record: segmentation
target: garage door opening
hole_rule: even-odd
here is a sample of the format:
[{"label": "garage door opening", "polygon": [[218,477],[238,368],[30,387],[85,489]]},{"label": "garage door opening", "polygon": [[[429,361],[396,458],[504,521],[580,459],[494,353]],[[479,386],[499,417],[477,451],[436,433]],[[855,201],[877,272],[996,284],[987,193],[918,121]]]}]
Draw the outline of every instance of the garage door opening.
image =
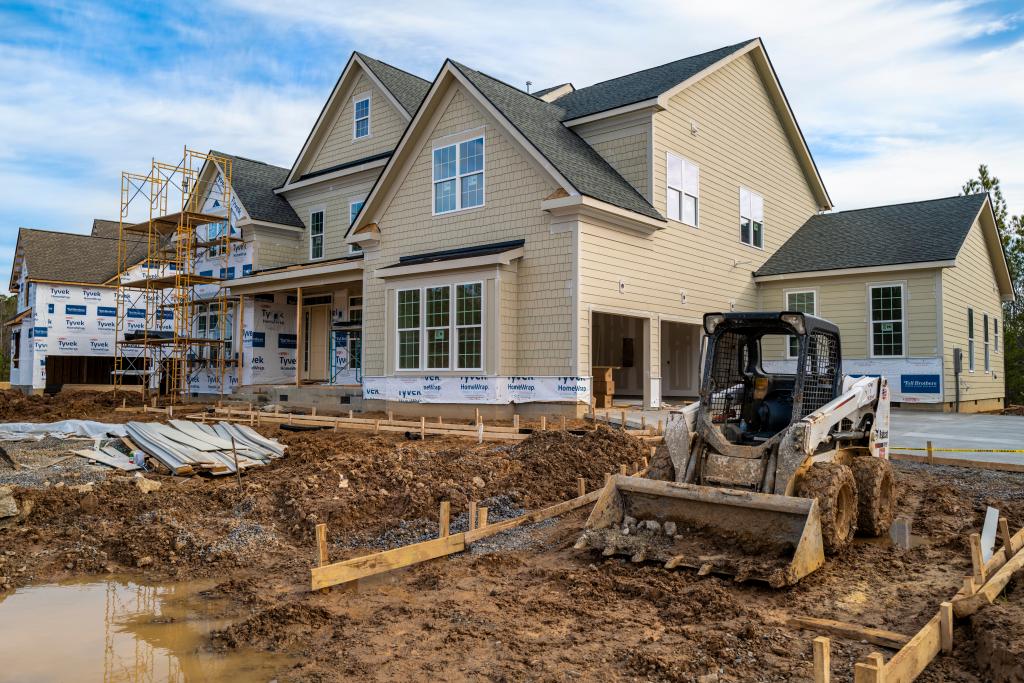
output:
[{"label": "garage door opening", "polygon": [[592,332],[591,361],[593,381],[592,389],[597,409],[611,407],[613,399],[622,403],[636,403],[643,400],[645,375],[644,370],[646,359],[645,354],[644,325],[648,322],[643,318],[595,312],[592,316]]}]

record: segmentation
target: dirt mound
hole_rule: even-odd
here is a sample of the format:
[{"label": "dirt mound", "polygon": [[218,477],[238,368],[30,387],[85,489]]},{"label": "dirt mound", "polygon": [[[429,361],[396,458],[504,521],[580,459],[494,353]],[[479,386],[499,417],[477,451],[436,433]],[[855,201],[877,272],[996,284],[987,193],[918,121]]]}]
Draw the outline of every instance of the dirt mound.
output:
[{"label": "dirt mound", "polygon": [[970,618],[970,627],[975,640],[975,656],[978,667],[994,683],[1024,683],[1024,577],[1019,575],[1006,589],[1005,600],[986,608]]},{"label": "dirt mound", "polygon": [[81,391],[42,396],[38,395],[28,396],[16,390],[0,390],[0,421],[11,421],[48,422],[69,419],[94,419],[110,422],[124,421],[123,414],[116,413],[110,409],[121,405],[124,400],[128,406],[142,406],[141,396],[134,392],[122,392],[115,396],[114,392]]}]

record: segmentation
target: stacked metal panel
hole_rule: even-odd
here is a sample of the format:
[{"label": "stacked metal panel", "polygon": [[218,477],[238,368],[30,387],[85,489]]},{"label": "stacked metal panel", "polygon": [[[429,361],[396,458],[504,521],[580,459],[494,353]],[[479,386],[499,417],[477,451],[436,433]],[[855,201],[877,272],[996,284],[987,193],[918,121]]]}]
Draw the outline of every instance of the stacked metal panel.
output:
[{"label": "stacked metal panel", "polygon": [[203,471],[218,475],[236,472],[235,462],[237,457],[238,469],[244,470],[250,467],[265,464],[284,455],[284,445],[264,437],[246,426],[222,422],[213,425],[172,419],[168,424],[159,423],[129,422],[127,426],[128,437],[134,445],[175,473],[180,474]]}]

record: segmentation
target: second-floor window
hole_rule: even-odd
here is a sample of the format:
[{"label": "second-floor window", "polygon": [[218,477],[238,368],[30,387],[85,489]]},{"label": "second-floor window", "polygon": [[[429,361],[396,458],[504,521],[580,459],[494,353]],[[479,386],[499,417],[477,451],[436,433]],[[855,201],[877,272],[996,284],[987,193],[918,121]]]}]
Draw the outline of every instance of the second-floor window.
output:
[{"label": "second-floor window", "polygon": [[319,259],[323,258],[324,252],[324,211],[318,210],[310,214],[310,259]]},{"label": "second-floor window", "polygon": [[672,153],[667,153],[667,194],[666,199],[668,218],[694,227],[698,226],[699,206],[699,170],[697,165]]},{"label": "second-floor window", "polygon": [[740,187],[740,234],[741,242],[762,249],[764,245],[764,201],[762,196],[745,188]]},{"label": "second-floor window", "polygon": [[484,205],[484,140],[483,136],[457,143],[433,149],[433,211],[436,215]]},{"label": "second-floor window", "polygon": [[370,136],[370,98],[368,94],[367,96],[358,99],[354,102],[353,119],[353,139],[357,139]]},{"label": "second-floor window", "polygon": [[[351,201],[349,205],[349,220],[350,228],[354,223],[364,203],[364,200],[359,200],[357,201]],[[357,244],[349,244],[349,253],[358,253],[362,251],[362,247]]]}]

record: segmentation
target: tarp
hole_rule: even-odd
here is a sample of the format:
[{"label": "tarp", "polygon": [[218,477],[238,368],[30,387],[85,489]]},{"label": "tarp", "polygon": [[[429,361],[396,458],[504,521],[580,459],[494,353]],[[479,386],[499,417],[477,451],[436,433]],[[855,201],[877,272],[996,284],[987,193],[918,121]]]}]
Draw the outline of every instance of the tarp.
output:
[{"label": "tarp", "polygon": [[110,424],[87,420],[77,420],[73,419],[49,423],[0,423],[0,440],[40,439],[46,436],[68,437],[75,436],[93,438],[101,438],[110,435],[119,437],[127,435],[126,425],[122,424]]}]

